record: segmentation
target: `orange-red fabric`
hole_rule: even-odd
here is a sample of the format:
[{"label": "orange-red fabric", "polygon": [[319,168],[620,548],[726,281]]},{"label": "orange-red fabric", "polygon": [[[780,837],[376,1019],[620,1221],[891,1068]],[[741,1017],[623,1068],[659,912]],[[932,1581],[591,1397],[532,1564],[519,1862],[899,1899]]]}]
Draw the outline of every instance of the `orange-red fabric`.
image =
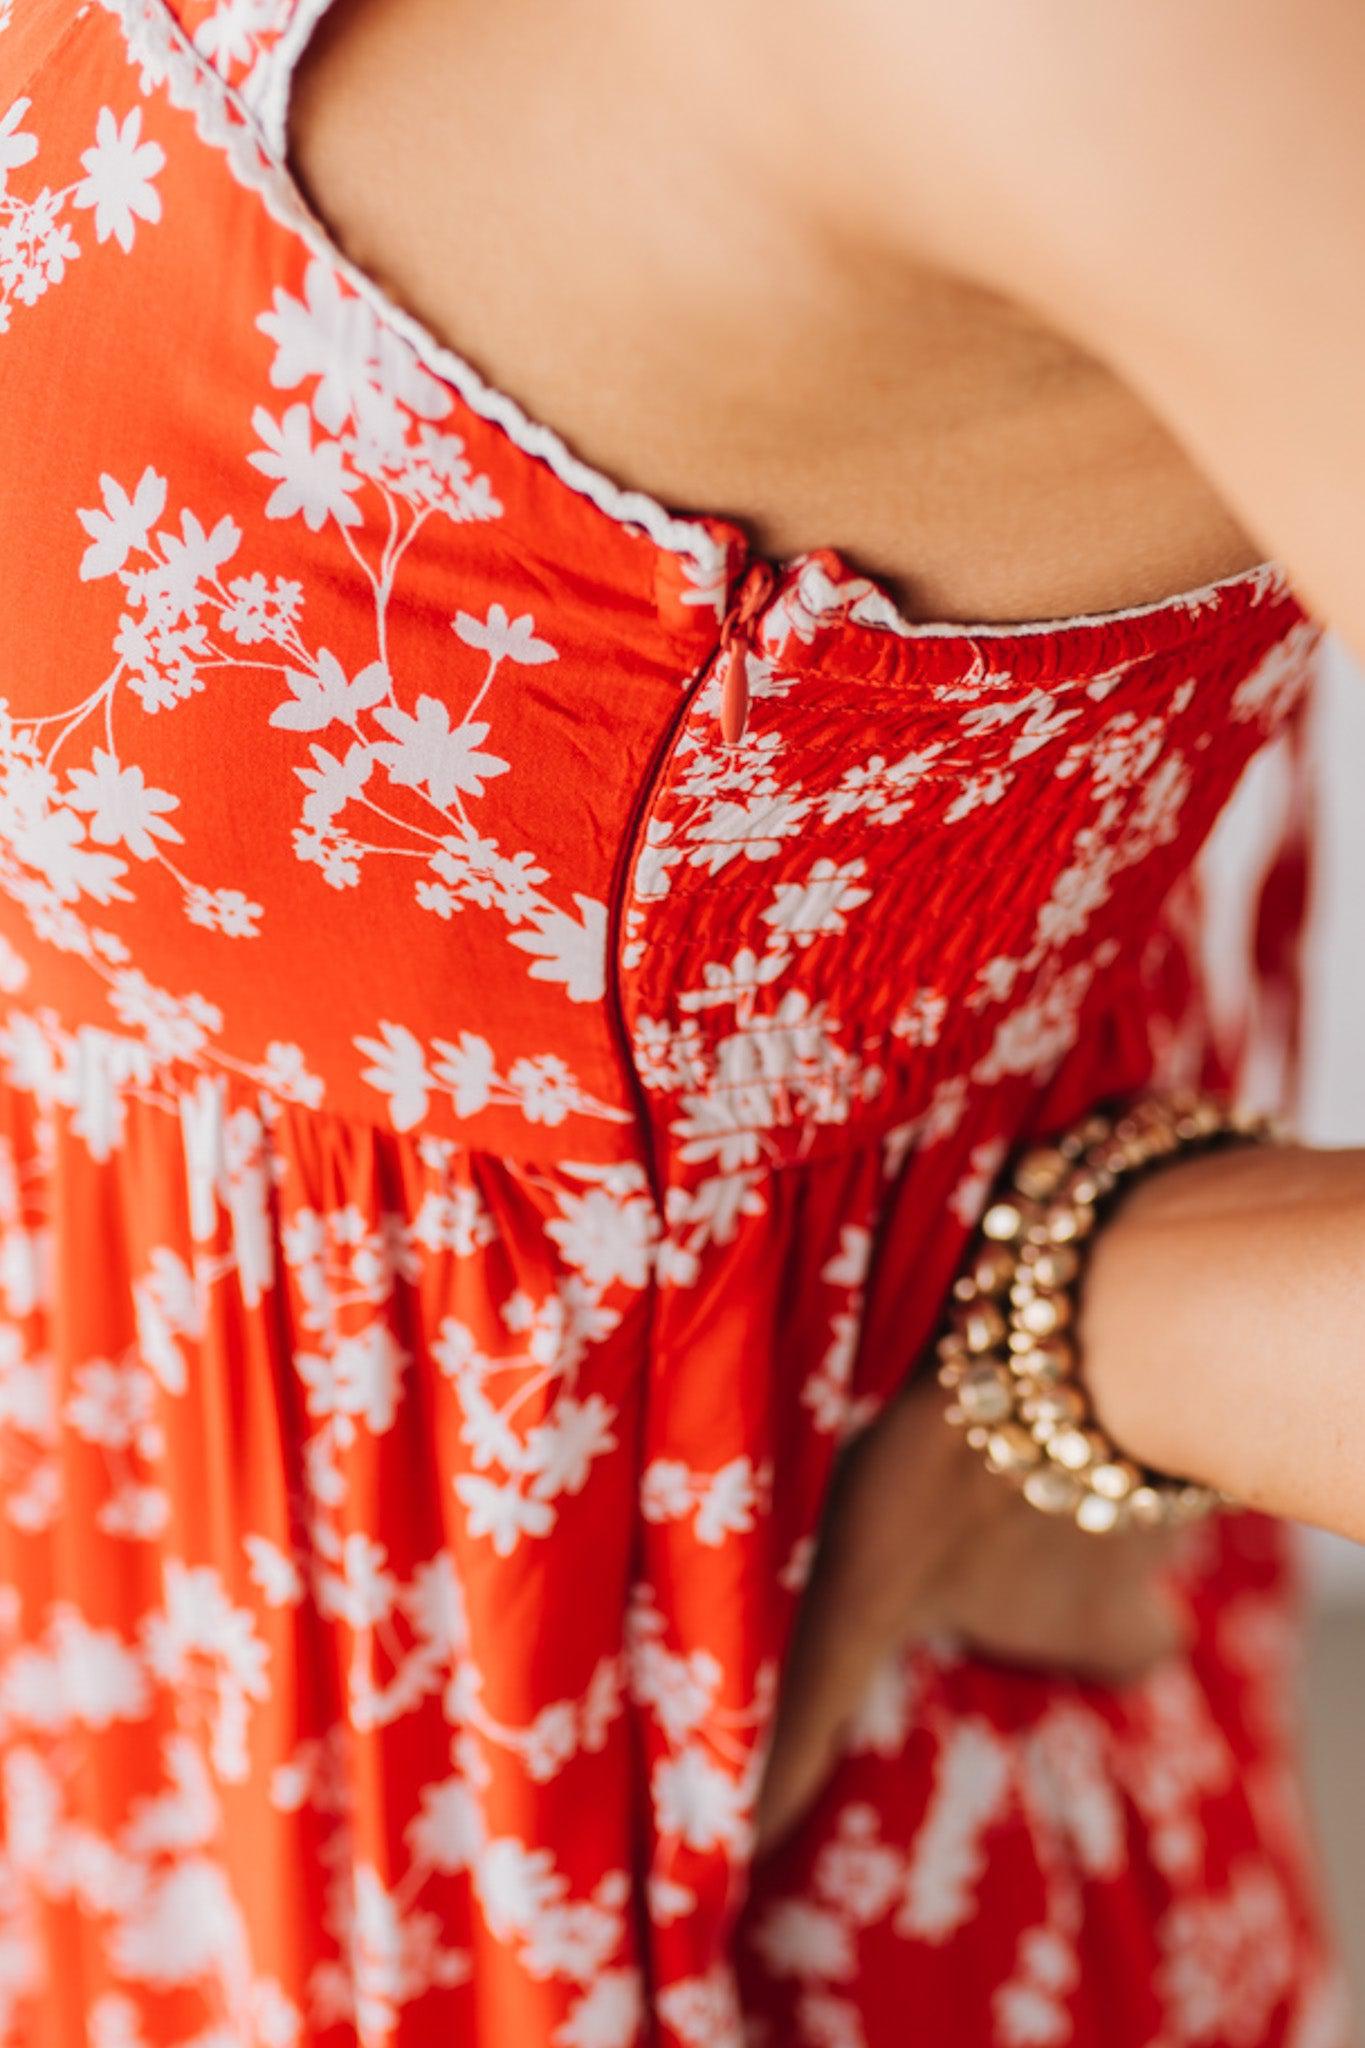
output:
[{"label": "orange-red fabric", "polygon": [[[1006,630],[914,626],[833,547],[765,564],[735,521],[683,517],[593,471],[348,266],[299,202],[284,160],[290,69],[322,8],[313,0],[0,0],[0,2039],[28,2048],[751,2047],[1333,2048],[1342,2027],[1291,1755],[1292,1589],[1282,1533],[1249,1515],[1208,1527],[1190,1564],[1191,1654],[1124,1692],[999,1666],[938,1640],[883,1671],[824,1797],[792,1844],[754,1868],[749,1819],[781,1658],[838,1447],[914,1370],[1006,1146],[1113,1090],[1210,1068],[1215,1038],[1172,906],[1234,784],[1303,694],[1319,635],[1272,566],[1136,611]],[[1281,893],[1274,962],[1289,960],[1297,908]]]}]

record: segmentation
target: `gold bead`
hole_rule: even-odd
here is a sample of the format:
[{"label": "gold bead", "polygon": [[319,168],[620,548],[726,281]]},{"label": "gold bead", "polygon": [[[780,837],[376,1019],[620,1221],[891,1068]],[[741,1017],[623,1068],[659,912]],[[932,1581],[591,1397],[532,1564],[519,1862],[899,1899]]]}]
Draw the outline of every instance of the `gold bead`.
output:
[{"label": "gold bead", "polygon": [[1072,1425],[1084,1420],[1088,1411],[1084,1395],[1078,1388],[1062,1386],[1031,1391],[1020,1402],[1020,1417],[1030,1423],[1044,1423],[1055,1426]]},{"label": "gold bead", "polygon": [[980,1229],[985,1238],[994,1242],[1009,1243],[1019,1239],[1032,1217],[1025,1204],[1004,1199],[996,1202],[988,1207],[981,1221]]},{"label": "gold bead", "polygon": [[961,1310],[957,1318],[957,1326],[969,1351],[978,1354],[989,1352],[1001,1344],[1006,1336],[1006,1324],[1000,1309],[991,1300],[980,1300]]},{"label": "gold bead", "polygon": [[1070,1320],[1071,1309],[1067,1296],[1060,1294],[1039,1294],[1017,1306],[1014,1322],[1032,1336],[1047,1338],[1064,1328]]},{"label": "gold bead", "polygon": [[1126,1499],[1141,1483],[1140,1470],[1130,1460],[1111,1456],[1093,1467],[1088,1477],[1089,1484],[1095,1493],[1114,1501]]},{"label": "gold bead", "polygon": [[972,1266],[972,1276],[979,1292],[989,1295],[1000,1293],[1008,1287],[1014,1276],[1017,1264],[1014,1254],[1006,1245],[988,1243],[979,1250]]},{"label": "gold bead", "polygon": [[1043,1453],[1027,1428],[1017,1423],[1008,1423],[991,1431],[987,1440],[987,1459],[992,1469],[1001,1473],[1012,1474],[1027,1470],[1039,1462]]},{"label": "gold bead", "polygon": [[1028,1152],[1019,1163],[1014,1174],[1015,1185],[1025,1196],[1035,1200],[1042,1200],[1052,1196],[1062,1184],[1068,1172],[1068,1162],[1065,1155],[1055,1147],[1043,1146]]},{"label": "gold bead", "polygon": [[1023,1482],[1022,1491],[1031,1505],[1042,1512],[1055,1515],[1073,1513],[1081,1497],[1081,1489],[1077,1481],[1068,1473],[1055,1466],[1046,1466],[1030,1472]]},{"label": "gold bead", "polygon": [[1012,1333],[1010,1343],[1012,1371],[1044,1388],[1059,1386],[1073,1375],[1076,1367],[1076,1352],[1067,1339],[1060,1337],[1040,1342],[1027,1337],[1024,1333]]},{"label": "gold bead", "polygon": [[1052,1290],[1068,1286],[1075,1280],[1080,1268],[1079,1255],[1069,1246],[1060,1244],[1043,1247],[1029,1247],[1025,1270],[1032,1281],[1041,1289]]},{"label": "gold bead", "polygon": [[1055,1204],[1048,1209],[1043,1220],[1046,1238],[1055,1244],[1068,1244],[1086,1237],[1093,1226],[1093,1215],[1089,1208],[1077,1202],[1067,1201]]},{"label": "gold bead", "polygon": [[1073,1185],[1085,1181],[1099,1189],[1107,1175],[1109,1185],[1128,1171],[1131,1164],[1129,1148],[1111,1139],[1088,1156],[1086,1167]]},{"label": "gold bead", "polygon": [[1108,1447],[1106,1441],[1096,1432],[1073,1426],[1057,1429],[1048,1441],[1047,1452],[1053,1462],[1074,1473],[1081,1473],[1103,1456]]},{"label": "gold bead", "polygon": [[964,1412],[972,1421],[987,1424],[1003,1423],[1014,1411],[1013,1390],[1004,1376],[990,1367],[977,1366],[961,1376],[956,1391],[958,1402]]},{"label": "gold bead", "polygon": [[1090,1533],[1106,1534],[1116,1529],[1125,1518],[1125,1509],[1119,1502],[1092,1491],[1083,1495],[1075,1510],[1074,1518],[1078,1527]]}]

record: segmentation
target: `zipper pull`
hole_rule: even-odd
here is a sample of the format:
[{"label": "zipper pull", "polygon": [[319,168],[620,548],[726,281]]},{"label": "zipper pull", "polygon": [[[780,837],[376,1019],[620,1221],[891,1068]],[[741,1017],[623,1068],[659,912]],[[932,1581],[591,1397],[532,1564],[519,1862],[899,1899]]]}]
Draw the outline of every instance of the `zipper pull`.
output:
[{"label": "zipper pull", "polygon": [[742,581],[736,601],[724,622],[717,661],[723,665],[719,719],[722,739],[727,746],[736,746],[742,741],[747,723],[749,704],[746,645],[750,637],[751,622],[766,601],[777,580],[773,566],[761,559],[751,563]]}]

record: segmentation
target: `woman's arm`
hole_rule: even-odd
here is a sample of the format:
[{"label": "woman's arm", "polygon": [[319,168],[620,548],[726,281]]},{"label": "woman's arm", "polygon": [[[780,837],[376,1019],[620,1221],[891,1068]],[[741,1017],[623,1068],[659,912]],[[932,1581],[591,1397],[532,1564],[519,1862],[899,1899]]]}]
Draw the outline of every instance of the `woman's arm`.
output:
[{"label": "woman's arm", "polygon": [[[1365,656],[1365,14],[1357,0],[1128,0],[1100,6],[1081,0],[847,0],[835,16],[808,0],[792,0],[766,58],[791,119],[826,145],[805,155],[815,176],[913,260],[931,263],[1019,301],[1111,365],[1162,416],[1265,549],[1284,560],[1304,598]],[[770,0],[750,0],[758,15],[772,14]]]},{"label": "woman's arm", "polygon": [[[789,0],[774,37],[772,0],[746,0],[753,24],[768,23],[769,101],[824,148],[806,155],[810,175],[906,254],[1019,300],[1114,366],[1175,429],[1267,550],[1283,558],[1305,597],[1365,653],[1365,5],[1343,0],[846,0],[835,17],[811,0]],[[1365,1441],[1365,1178],[1360,1155],[1299,1152],[1190,1161],[1156,1177],[1100,1236],[1088,1321],[1087,1368],[1113,1433],[1151,1463],[1183,1470],[1282,1512],[1365,1536],[1359,1448]]]},{"label": "woman's arm", "polygon": [[[1239,1148],[1172,1161],[1133,1185],[1090,1244],[1077,1329],[1086,1383],[1100,1421],[1124,1450],[1157,1468],[1204,1481],[1244,1503],[1365,1540],[1365,1151]],[[929,1364],[848,1456],[826,1517],[817,1569],[804,1603],[760,1804],[760,1843],[780,1837],[819,1788],[876,1664],[901,1641],[946,1629],[988,1654],[1121,1682],[1173,1646],[1177,1626],[1162,1575],[1172,1539],[1138,1531],[1098,1539],[1036,1513],[949,1428]]]},{"label": "woman's arm", "polygon": [[1365,1539],[1365,1152],[1278,1148],[1228,1151],[1177,1162],[1137,1184],[1095,1238],[1086,1275],[1078,1330],[1087,1387],[1104,1428],[1140,1461],[1217,1486],[1244,1504]]},{"label": "woman's arm", "polygon": [[[846,0],[836,16],[809,0],[789,0],[775,35],[771,0],[749,0],[769,122],[823,139],[799,161],[840,210],[907,255],[1018,301],[1115,368],[1166,421],[1267,552],[1281,557],[1308,603],[1365,654],[1365,14],[1358,0],[1029,0]],[[1079,1328],[1086,1377],[1100,1421],[1138,1459],[1209,1483],[1248,1503],[1365,1539],[1365,1153],[1241,1150],[1174,1163],[1133,1189],[1095,1239]],[[1029,1511],[926,1431],[945,1430],[931,1381],[920,1380],[856,1450],[834,1499],[788,1674],[760,1809],[762,1841],[782,1833],[816,1790],[875,1661],[905,1635],[944,1625],[1008,1654],[1082,1663],[1082,1644],[1131,1616],[1151,1652],[1164,1637],[1151,1549],[1049,1526],[1047,1558],[1026,1562]]]}]

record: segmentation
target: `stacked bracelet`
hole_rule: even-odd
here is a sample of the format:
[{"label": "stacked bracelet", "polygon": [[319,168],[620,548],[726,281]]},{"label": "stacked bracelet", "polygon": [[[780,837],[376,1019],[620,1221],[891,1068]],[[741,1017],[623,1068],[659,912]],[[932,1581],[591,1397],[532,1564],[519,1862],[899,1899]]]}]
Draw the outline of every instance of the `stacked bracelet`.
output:
[{"label": "stacked bracelet", "polygon": [[963,1273],[954,1286],[948,1325],[938,1342],[939,1380],[955,1397],[946,1414],[993,1470],[1017,1483],[1032,1506],[1049,1514],[1070,1516],[1084,1530],[1102,1534],[1129,1525],[1162,1526],[1191,1521],[1226,1502],[1211,1489],[1150,1470],[1125,1456],[1098,1426],[1081,1383],[1073,1330],[1086,1241],[1119,1194],[1139,1174],[1180,1152],[1274,1137],[1270,1121],[1233,1110],[1206,1095],[1150,1095],[1125,1104],[1113,1114],[1092,1112],[1054,1141],[1026,1152],[1006,1175],[984,1218]]}]

